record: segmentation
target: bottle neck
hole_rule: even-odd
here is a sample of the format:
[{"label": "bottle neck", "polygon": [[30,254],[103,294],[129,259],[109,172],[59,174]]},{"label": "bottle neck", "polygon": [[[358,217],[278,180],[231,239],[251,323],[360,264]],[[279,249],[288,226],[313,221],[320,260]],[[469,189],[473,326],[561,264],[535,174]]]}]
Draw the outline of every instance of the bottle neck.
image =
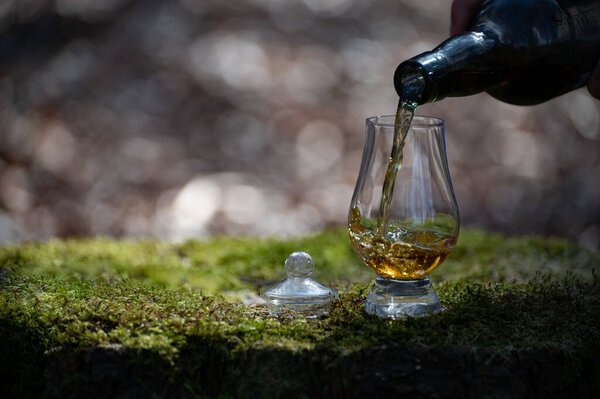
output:
[{"label": "bottle neck", "polygon": [[425,52],[400,64],[396,70],[394,77],[395,88],[401,98],[421,104],[437,101],[449,96],[466,96],[482,92],[501,82],[504,76],[502,63],[497,62],[498,55],[496,50],[497,42],[492,36],[479,32],[467,32],[450,38],[431,51]]}]

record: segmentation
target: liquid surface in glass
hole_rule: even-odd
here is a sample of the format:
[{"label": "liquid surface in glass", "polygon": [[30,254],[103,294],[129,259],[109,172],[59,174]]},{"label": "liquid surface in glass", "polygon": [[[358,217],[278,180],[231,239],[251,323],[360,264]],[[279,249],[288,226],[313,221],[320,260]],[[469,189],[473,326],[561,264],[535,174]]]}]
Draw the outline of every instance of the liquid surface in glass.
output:
[{"label": "liquid surface in glass", "polygon": [[388,227],[388,232],[384,236],[364,226],[359,209],[354,207],[350,210],[349,223],[350,239],[355,251],[366,265],[370,267],[380,276],[393,279],[410,280],[424,278],[447,258],[456,244],[456,237],[441,229],[409,226]]}]

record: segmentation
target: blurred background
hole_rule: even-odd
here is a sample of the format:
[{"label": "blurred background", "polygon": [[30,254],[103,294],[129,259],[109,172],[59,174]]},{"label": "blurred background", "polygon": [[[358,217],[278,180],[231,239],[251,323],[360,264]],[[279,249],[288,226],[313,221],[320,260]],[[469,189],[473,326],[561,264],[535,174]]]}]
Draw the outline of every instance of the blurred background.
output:
[{"label": "blurred background", "polygon": [[[391,79],[398,62],[436,46],[448,36],[450,1],[374,0],[5,0],[0,3],[0,241],[76,236],[156,237],[171,240],[220,234],[280,235],[299,234],[344,225],[360,162],[366,116],[395,113],[397,98]],[[531,233],[569,237],[595,249],[600,246],[600,103],[581,89],[536,107],[519,107],[503,104],[484,94],[465,98],[453,98],[418,108],[419,114],[445,118],[449,164],[463,225],[516,234]]]}]

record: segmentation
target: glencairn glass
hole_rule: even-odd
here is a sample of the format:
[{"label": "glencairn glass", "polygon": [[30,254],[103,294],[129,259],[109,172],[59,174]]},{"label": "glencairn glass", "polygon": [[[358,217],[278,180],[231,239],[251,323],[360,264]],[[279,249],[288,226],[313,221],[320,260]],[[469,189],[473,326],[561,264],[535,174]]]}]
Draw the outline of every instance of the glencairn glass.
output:
[{"label": "glencairn glass", "polygon": [[389,174],[390,156],[395,127],[395,116],[389,115],[368,118],[366,122],[366,140],[359,174],[350,208],[348,222],[350,239],[355,251],[365,264],[374,270],[377,276],[365,303],[366,312],[388,318],[397,319],[439,312],[441,307],[438,297],[429,279],[429,274],[449,256],[456,243],[459,229],[459,214],[447,164],[443,119],[415,116],[405,137],[400,163],[395,164],[395,177],[392,182],[391,198],[382,201],[384,181]]}]

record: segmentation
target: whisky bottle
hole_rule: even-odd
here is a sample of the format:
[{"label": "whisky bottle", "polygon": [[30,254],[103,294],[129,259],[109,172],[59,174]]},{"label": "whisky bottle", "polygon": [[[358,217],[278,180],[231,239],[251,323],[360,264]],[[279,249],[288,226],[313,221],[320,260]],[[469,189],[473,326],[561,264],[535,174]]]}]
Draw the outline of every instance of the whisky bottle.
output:
[{"label": "whisky bottle", "polygon": [[401,63],[396,70],[394,77],[395,88],[402,99],[408,99],[419,104],[438,101],[446,97],[463,96],[486,92],[499,100],[516,105],[529,105],[541,103],[584,85],[600,56],[600,0],[484,0],[474,15],[469,31],[450,38],[431,51],[425,52]]}]

